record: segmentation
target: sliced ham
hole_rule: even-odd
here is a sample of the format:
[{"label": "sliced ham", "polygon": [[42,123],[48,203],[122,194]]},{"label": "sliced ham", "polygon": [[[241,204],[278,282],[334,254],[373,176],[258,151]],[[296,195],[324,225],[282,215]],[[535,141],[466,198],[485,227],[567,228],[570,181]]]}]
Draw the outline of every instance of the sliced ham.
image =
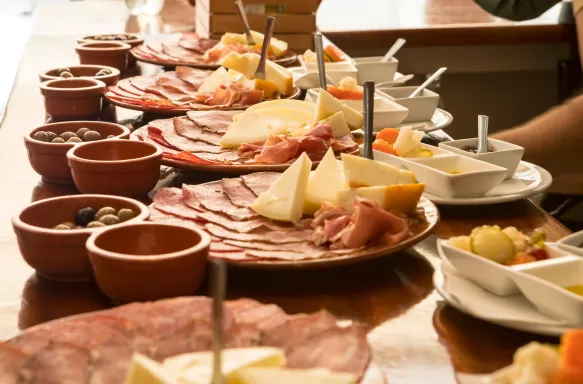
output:
[{"label": "sliced ham", "polygon": [[258,217],[258,215],[253,211],[247,208],[242,208],[234,206],[228,198],[223,192],[220,184],[202,184],[200,185],[183,185],[183,194],[185,203],[189,206],[196,209],[201,209],[201,206],[208,210],[225,214],[238,221],[247,220]]},{"label": "sliced ham", "polygon": [[289,317],[285,323],[273,328],[266,332],[263,341],[265,346],[271,346],[281,348],[287,348],[297,342],[301,342],[309,338],[331,329],[335,329],[337,320],[334,316],[327,311],[323,310],[309,315],[304,314],[300,314]]},{"label": "sliced ham", "polygon": [[203,159],[214,162],[232,163],[236,162],[240,162],[243,160],[236,151],[225,151],[217,154],[215,153],[197,153],[197,156]]},{"label": "sliced ham", "polygon": [[4,343],[0,343],[0,378],[2,378],[2,383],[7,384],[18,384],[20,372],[22,368],[26,363],[30,356],[16,348]]},{"label": "sliced ham", "polygon": [[198,88],[191,84],[183,80],[178,77],[175,71],[171,71],[167,72],[163,72],[157,76],[157,84],[165,87],[170,88],[188,95],[192,95],[196,94]]},{"label": "sliced ham", "polygon": [[238,261],[238,262],[243,261],[251,261],[254,259],[249,257],[248,257],[244,251],[235,251],[233,252],[209,252],[209,257],[213,258],[229,260]]},{"label": "sliced ham", "polygon": [[194,51],[186,49],[177,44],[169,43],[162,43],[162,49],[163,53],[176,59],[182,62],[189,63],[198,63],[202,55]]},{"label": "sliced ham", "polygon": [[145,92],[147,88],[157,85],[155,76],[136,76],[129,79],[130,84],[139,90]]},{"label": "sliced ham", "polygon": [[312,232],[312,229],[302,229],[281,231],[265,230],[257,230],[251,233],[241,233],[230,230],[214,224],[209,223],[205,225],[205,227],[209,233],[219,238],[224,239],[235,240],[247,242],[260,242],[278,244],[293,243],[297,243],[309,240]]},{"label": "sliced ham", "polygon": [[165,86],[159,85],[155,85],[147,88],[146,91],[152,93],[162,96],[167,99],[173,102],[182,102],[189,103],[193,100],[193,96],[190,95],[177,90],[172,87]]},{"label": "sliced ham", "polygon": [[230,152],[231,150],[221,148],[221,147],[200,141],[195,141],[179,135],[174,128],[173,120],[168,120],[163,123],[159,123],[155,126],[150,123],[149,126],[159,129],[161,135],[173,148],[188,152],[192,152],[196,153],[198,152],[215,153]]},{"label": "sliced ham", "polygon": [[197,124],[192,121],[186,117],[179,117],[173,119],[173,123],[176,133],[182,136],[196,141],[200,141],[218,146],[220,145],[220,140],[222,135],[207,131],[203,129]]},{"label": "sliced ham", "polygon": [[178,44],[182,47],[186,49],[193,50],[201,54],[203,54],[208,50],[214,47],[219,41],[205,38],[200,38],[192,36],[184,36],[179,40]]},{"label": "sliced ham", "polygon": [[132,94],[137,96],[141,96],[144,92],[144,91],[135,87],[130,81],[130,79],[120,79],[116,84],[117,87],[124,91]]},{"label": "sliced ham", "polygon": [[240,176],[245,186],[246,186],[257,196],[266,191],[270,186],[276,180],[281,176],[281,173],[273,172],[257,172],[250,174]]},{"label": "sliced ham", "polygon": [[270,251],[251,249],[245,251],[246,255],[262,259],[275,259],[289,261],[296,261],[310,259],[317,259],[322,258],[326,255],[327,251],[325,251],[306,253],[304,252],[291,250],[287,251],[279,250]]},{"label": "sliced ham", "polygon": [[253,242],[249,242],[234,240],[230,240],[224,240],[225,244],[235,246],[246,250],[267,251],[294,251],[297,253],[308,254],[312,253],[321,255],[324,252],[328,252],[328,249],[324,247],[319,247],[308,241],[283,244],[264,243],[255,241]]},{"label": "sliced ham", "polygon": [[189,67],[181,66],[177,66],[175,70],[176,76],[180,79],[191,84],[193,86],[198,89],[202,83],[209,75],[209,71],[202,70]]},{"label": "sliced ham", "polygon": [[223,191],[232,203],[234,205],[238,207],[248,208],[253,202],[257,197],[243,182],[241,179],[236,178],[234,179],[230,178],[226,178],[221,180],[221,184]]},{"label": "sliced ham", "polygon": [[141,97],[137,95],[126,91],[122,89],[117,86],[112,86],[108,87],[108,91],[110,91],[120,96],[127,98],[134,99],[139,101]]},{"label": "sliced ham", "polygon": [[188,118],[201,127],[212,132],[219,133],[225,133],[230,125],[232,124],[234,116],[242,112],[239,111],[222,111],[219,110],[215,111],[191,111],[187,112]]},{"label": "sliced ham", "polygon": [[244,309],[242,308],[238,309],[236,313],[233,314],[236,323],[241,324],[253,325],[261,331],[264,332],[270,329],[285,323],[289,317],[279,306],[272,304],[266,305],[253,305]]},{"label": "sliced ham", "polygon": [[354,140],[352,136],[353,135],[347,135],[345,136],[337,137],[332,140],[330,145],[335,152],[337,152],[349,150],[356,150],[358,146],[358,145]]},{"label": "sliced ham", "polygon": [[26,383],[29,384],[75,384],[84,383],[88,375],[91,352],[90,350],[71,343],[65,343],[55,342],[47,345],[30,358],[24,365],[21,370],[21,377],[27,378]]}]

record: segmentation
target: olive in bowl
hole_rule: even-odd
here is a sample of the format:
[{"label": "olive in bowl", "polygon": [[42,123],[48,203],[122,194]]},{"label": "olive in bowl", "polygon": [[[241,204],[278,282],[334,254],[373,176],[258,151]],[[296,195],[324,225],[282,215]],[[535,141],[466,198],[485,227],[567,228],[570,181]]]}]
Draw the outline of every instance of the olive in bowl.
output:
[{"label": "olive in bowl", "polygon": [[[145,40],[137,35],[131,34],[125,34],[109,34],[93,35],[89,35],[77,40],[78,43],[97,42],[122,42],[128,44],[133,48],[142,45]],[[135,59],[132,55],[128,55],[128,66],[133,66],[137,63]]]},{"label": "olive in bowl", "polygon": [[74,182],[78,190],[84,193],[92,193],[109,194],[132,197],[139,197],[144,196],[155,187],[159,178],[163,151],[157,146],[146,142],[127,140],[105,140],[79,144],[67,152],[68,163],[71,169]]},{"label": "olive in bowl", "polygon": [[95,272],[95,279],[100,289],[116,303],[153,300],[191,295],[198,289],[205,275],[211,236],[200,229],[170,224],[143,222],[108,228],[93,234],[87,241],[87,251]]},{"label": "olive in bowl", "polygon": [[16,234],[20,251],[25,261],[42,276],[53,280],[66,281],[86,281],[92,279],[92,269],[86,251],[85,243],[91,234],[96,231],[102,230],[104,226],[92,227],[82,226],[77,216],[81,210],[92,207],[96,210],[106,207],[110,207],[118,213],[125,208],[135,213],[132,218],[114,225],[120,226],[146,220],[149,216],[149,210],[147,206],[135,200],[116,196],[96,195],[73,195],[46,199],[33,203],[25,208],[18,214],[12,218],[13,229]]},{"label": "olive in bowl", "polygon": [[[30,163],[33,169],[46,181],[56,183],[72,183],[72,177],[66,154],[74,146],[85,139],[85,135],[89,132],[88,138],[95,138],[97,133],[101,139],[113,138],[118,139],[128,139],[130,133],[129,129],[119,124],[95,121],[71,121],[48,124],[37,127],[24,136],[24,141]],[[75,135],[80,141],[72,139]]]},{"label": "olive in bowl", "polygon": [[39,73],[39,78],[41,82],[52,80],[67,78],[73,78],[86,77],[102,81],[107,85],[115,85],[120,77],[120,72],[117,68],[100,65],[76,65],[74,66],[62,67],[50,69]]}]

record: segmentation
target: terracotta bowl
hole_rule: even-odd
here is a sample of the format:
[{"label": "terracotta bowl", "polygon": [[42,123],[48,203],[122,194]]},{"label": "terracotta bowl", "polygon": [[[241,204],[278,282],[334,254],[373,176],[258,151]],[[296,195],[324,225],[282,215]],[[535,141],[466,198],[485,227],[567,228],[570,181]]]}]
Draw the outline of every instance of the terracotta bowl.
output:
[{"label": "terracotta bowl", "polygon": [[121,125],[107,122],[91,121],[70,121],[43,125],[34,129],[24,137],[25,146],[27,150],[29,161],[33,169],[46,181],[56,183],[72,183],[73,181],[70,168],[66,156],[67,152],[77,144],[70,143],[52,143],[44,142],[33,139],[33,135],[39,131],[51,131],[59,135],[65,132],[70,131],[76,132],[80,128],[85,127],[98,132],[104,138],[110,135],[114,135],[117,139],[128,139],[130,133],[129,129]]},{"label": "terracotta bowl", "polygon": [[96,208],[110,206],[116,209],[129,208],[137,212],[138,216],[124,223],[116,225],[121,227],[136,222],[146,220],[149,216],[149,208],[136,200],[120,197],[100,195],[73,195],[46,199],[34,203],[23,209],[19,214],[12,218],[13,229],[16,234],[20,251],[25,261],[40,275],[49,279],[63,281],[86,281],[92,279],[92,268],[87,255],[85,244],[91,234],[106,227],[91,229],[65,230],[51,229],[60,223],[73,221],[75,213],[80,209],[90,206]]},{"label": "terracotta bowl", "polygon": [[46,113],[54,118],[61,119],[69,119],[94,117],[101,111],[102,103],[101,98],[105,90],[106,85],[103,81],[87,78],[69,78],[67,79],[48,80],[40,84],[41,92],[44,97]]},{"label": "terracotta bowl", "polygon": [[100,289],[116,303],[154,300],[173,297],[191,295],[198,289],[204,277],[210,244],[210,236],[199,229],[177,225],[146,222],[108,228],[92,235],[87,242],[87,249],[95,274],[96,281]]},{"label": "terracotta bowl", "polygon": [[[91,35],[85,36],[77,40],[78,43],[97,42],[108,42],[113,40],[104,40],[99,38],[114,36],[117,36],[117,34],[103,34],[101,35]],[[136,35],[132,34],[127,34],[123,33],[119,35],[125,35],[131,38],[127,39],[119,41],[128,44],[133,48],[140,45],[144,44],[144,39]],[[134,66],[136,62],[135,58],[131,55],[128,55],[128,66]]]},{"label": "terracotta bowl", "polygon": [[[100,65],[78,65],[74,66],[68,66],[74,77],[86,77],[102,81],[107,85],[112,85],[116,84],[120,76],[120,72],[117,68]],[[40,73],[39,76],[41,82],[51,80],[62,79],[58,73],[59,68],[54,68]],[[107,69],[111,71],[111,74],[97,77],[96,74],[103,69]]]},{"label": "terracotta bowl", "polygon": [[77,45],[76,50],[81,64],[89,64],[109,66],[119,69],[120,71],[124,71],[127,67],[128,63],[128,54],[131,48],[130,44],[118,42],[88,42]]},{"label": "terracotta bowl", "polygon": [[83,193],[92,193],[109,194],[132,197],[137,197],[145,196],[158,182],[162,157],[162,150],[157,146],[144,142],[125,140],[104,140],[79,144],[67,152],[68,161],[76,187]]}]

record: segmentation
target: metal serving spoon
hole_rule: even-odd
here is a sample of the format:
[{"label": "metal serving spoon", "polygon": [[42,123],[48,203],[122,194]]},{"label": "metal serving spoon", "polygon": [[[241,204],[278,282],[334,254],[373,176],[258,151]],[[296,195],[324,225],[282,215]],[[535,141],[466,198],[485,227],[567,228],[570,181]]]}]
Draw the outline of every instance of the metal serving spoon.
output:
[{"label": "metal serving spoon", "polygon": [[485,115],[478,115],[478,140],[477,153],[479,154],[488,152],[488,127],[489,117]]},{"label": "metal serving spoon", "polygon": [[211,272],[210,287],[213,298],[212,309],[212,323],[213,337],[212,341],[213,361],[213,372],[211,384],[225,384],[225,380],[222,371],[222,362],[223,336],[223,302],[225,297],[226,287],[226,278],[227,272],[224,260],[213,260],[211,264]]},{"label": "metal serving spoon", "polygon": [[268,49],[273,32],[275,21],[275,17],[269,16],[267,18],[266,25],[259,63],[256,71],[252,78],[258,79],[265,80],[265,65],[268,53]]},{"label": "metal serving spoon", "polygon": [[244,6],[244,4],[242,0],[236,0],[235,3],[238,13],[243,23],[245,29],[245,33],[248,45],[255,45],[256,43],[253,37],[252,38],[251,30],[249,24]]},{"label": "metal serving spoon", "polygon": [[318,66],[319,80],[320,84],[320,88],[327,90],[326,74],[325,70],[325,66],[323,46],[323,41],[321,33],[316,33],[314,37],[315,46]]}]

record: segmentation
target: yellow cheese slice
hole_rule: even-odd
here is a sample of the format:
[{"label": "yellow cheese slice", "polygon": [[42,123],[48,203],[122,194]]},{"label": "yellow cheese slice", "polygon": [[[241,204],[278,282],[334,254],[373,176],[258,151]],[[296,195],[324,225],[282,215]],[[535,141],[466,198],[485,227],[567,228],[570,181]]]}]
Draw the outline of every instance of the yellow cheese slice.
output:
[{"label": "yellow cheese slice", "polygon": [[268,190],[262,193],[250,206],[253,210],[262,216],[276,220],[291,222],[299,220],[302,216],[304,200],[309,177],[312,163],[306,154],[302,153],[300,157],[270,186]]},{"label": "yellow cheese slice", "polygon": [[304,204],[304,213],[312,215],[319,209],[325,200],[333,204],[337,204],[337,191],[345,188],[346,180],[345,182],[344,174],[335,157],[332,148],[329,148],[326,154],[319,164],[315,171],[310,174]]},{"label": "yellow cheese slice", "polygon": [[141,354],[134,354],[125,382],[125,384],[176,384],[176,375],[170,370],[166,368],[161,364]]},{"label": "yellow cheese slice", "polygon": [[255,104],[247,109],[248,110],[256,111],[260,109],[275,108],[275,107],[282,108],[287,108],[299,110],[308,113],[313,116],[315,109],[313,103],[301,100],[289,99],[279,99],[275,100],[270,100]]},{"label": "yellow cheese slice", "polygon": [[389,211],[395,211],[409,214],[415,212],[416,209],[425,187],[425,184],[405,184],[403,185],[393,185],[365,187],[350,189],[342,189],[337,191],[337,199],[338,205],[343,207],[350,212],[353,210],[353,202],[355,197],[365,198],[376,202],[382,208]]},{"label": "yellow cheese slice", "polygon": [[[240,72],[248,78],[252,78],[259,64],[259,54],[251,53],[240,54],[236,52],[230,52],[224,59],[222,65],[226,68]],[[271,81],[276,84],[280,93],[285,96],[290,95],[293,91],[293,77],[291,72],[285,68],[269,60],[266,60],[265,80]]]},{"label": "yellow cheese slice", "polygon": [[270,130],[270,122],[268,119],[248,110],[238,116],[237,120],[230,125],[227,131],[220,140],[220,146],[224,148],[236,148],[245,143],[252,143],[266,140],[268,138]]},{"label": "yellow cheese slice", "polygon": [[[288,49],[288,43],[272,36],[270,40],[270,49],[273,54],[277,57],[282,56]],[[262,45],[264,40],[264,34],[251,30],[251,34],[257,44]]]},{"label": "yellow cheese slice", "polygon": [[273,99],[277,97],[279,93],[279,90],[277,84],[271,81],[258,79],[253,79],[247,80],[241,82],[246,88],[250,89],[261,90],[265,93],[263,97],[266,99]]},{"label": "yellow cheese slice", "polygon": [[364,119],[363,114],[357,111],[351,107],[344,103],[343,102],[342,108],[343,114],[348,126],[352,130],[361,129],[364,123]]},{"label": "yellow cheese slice", "polygon": [[352,135],[350,130],[345,119],[342,111],[339,111],[334,114],[326,118],[320,120],[320,122],[332,125],[332,132],[334,137],[339,137],[348,135]]},{"label": "yellow cheese slice", "polygon": [[357,384],[357,377],[348,373],[334,373],[324,370],[310,370],[288,369],[264,368],[245,368],[238,372],[241,380],[241,384]]},{"label": "yellow cheese slice", "polygon": [[369,159],[352,155],[342,154],[341,158],[343,162],[344,171],[347,183],[345,184],[349,188],[353,188],[373,186],[380,186],[400,184],[412,184],[416,183],[414,173],[410,171],[400,169],[392,165]]},{"label": "yellow cheese slice", "polygon": [[328,92],[326,90],[319,88],[319,95],[316,103],[314,115],[314,122],[316,122],[331,116],[336,113],[343,110],[342,103]]},{"label": "yellow cheese slice", "polygon": [[232,80],[231,79],[227,71],[224,67],[221,67],[216,70],[202,82],[200,86],[196,92],[203,93],[211,93],[215,91],[218,87]]}]

